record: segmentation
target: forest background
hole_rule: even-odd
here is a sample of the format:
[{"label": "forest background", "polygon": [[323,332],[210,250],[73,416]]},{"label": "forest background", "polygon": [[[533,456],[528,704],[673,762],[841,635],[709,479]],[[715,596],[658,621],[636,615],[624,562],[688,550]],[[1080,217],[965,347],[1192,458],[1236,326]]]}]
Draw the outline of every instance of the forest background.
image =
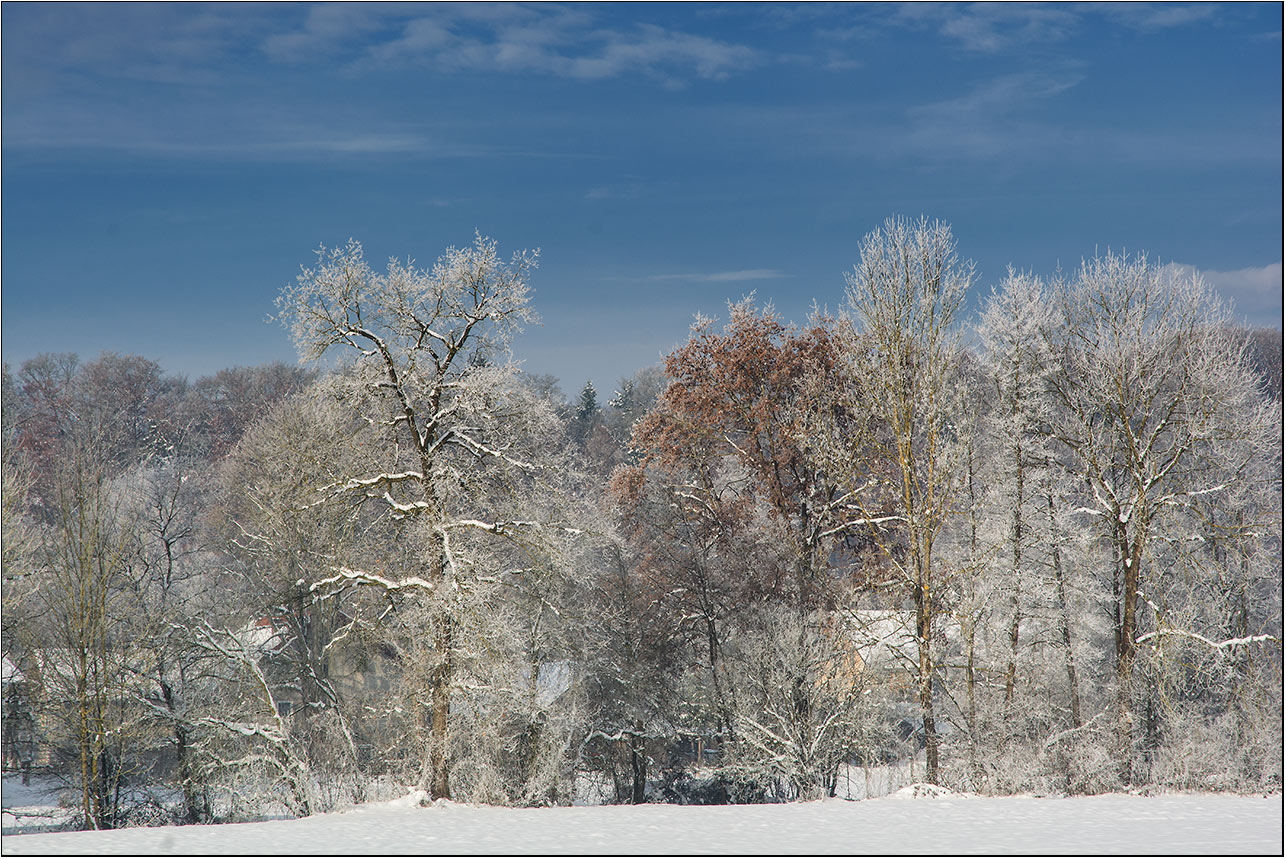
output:
[{"label": "forest background", "polygon": [[1241,329],[1202,279],[1137,256],[1106,254],[1051,282],[1012,269],[967,329],[958,312],[975,276],[944,222],[893,217],[864,238],[840,314],[793,327],[750,298],[729,306],[724,323],[698,317],[687,344],[622,382],[604,406],[591,382],[569,404],[551,378],[524,374],[508,353],[509,338],[534,317],[528,294],[537,254],[503,255],[488,237],[446,251],[430,269],[396,261],[372,270],[356,242],[323,251],[279,297],[279,315],[311,369],[274,365],[226,370],[190,385],[140,356],[42,355],[4,373],[5,764],[54,775],[74,789],[83,826],[256,818],[278,808],[305,815],[416,785],[432,797],[520,805],[564,804],[593,792],[606,801],[752,802],[833,795],[842,767],[920,758],[924,781],[975,791],[1093,793],[1130,788],[1265,790],[1281,786],[1281,331]]}]

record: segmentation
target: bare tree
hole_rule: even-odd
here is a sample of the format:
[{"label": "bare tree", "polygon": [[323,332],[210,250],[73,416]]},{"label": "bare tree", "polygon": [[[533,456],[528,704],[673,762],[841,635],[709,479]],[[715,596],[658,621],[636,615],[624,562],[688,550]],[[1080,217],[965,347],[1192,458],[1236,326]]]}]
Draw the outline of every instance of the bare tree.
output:
[{"label": "bare tree", "polygon": [[[30,638],[26,634],[31,628],[36,605],[31,596],[40,583],[39,568],[40,531],[29,510],[33,488],[33,469],[16,443],[20,405],[15,382],[6,363],[3,369],[3,409],[0,414],[0,526],[4,538],[0,542],[0,643],[5,661],[22,673],[24,664],[31,670]],[[6,766],[18,765],[23,771],[24,784],[28,783],[35,756],[35,717],[32,690],[24,675],[23,681],[10,684],[3,702],[3,759]]]},{"label": "bare tree", "polygon": [[[161,619],[152,611],[153,579],[168,592],[177,567],[176,547],[184,539],[175,517],[178,507],[158,496],[164,547],[159,555],[141,551],[147,529],[136,516],[135,479],[141,458],[163,457],[173,428],[173,407],[184,386],[182,380],[163,376],[158,364],[138,357],[107,354],[83,366],[71,356],[41,356],[24,364],[16,399],[16,416],[6,449],[34,465],[25,521],[41,524],[38,550],[28,554],[19,587],[6,589],[7,621],[21,622],[10,640],[23,649],[20,661],[32,668],[44,691],[45,722],[54,727],[48,740],[79,789],[86,826],[118,826],[142,811],[146,798],[125,795],[122,787],[153,766],[157,750],[140,701],[141,687],[150,681],[149,653]],[[170,557],[166,572],[158,567],[165,553]]]},{"label": "bare tree", "polygon": [[372,503],[404,524],[406,537],[419,541],[417,551],[404,559],[410,568],[377,570],[335,565],[329,578],[312,584],[317,589],[356,583],[395,593],[416,594],[426,612],[421,640],[428,643],[420,669],[425,696],[414,698],[426,712],[427,746],[420,778],[433,798],[450,798],[449,726],[451,694],[462,654],[460,635],[465,614],[462,601],[504,571],[487,568],[499,558],[485,549],[486,543],[550,533],[536,511],[523,509],[520,487],[540,474],[558,422],[546,400],[522,394],[513,365],[504,362],[510,336],[535,317],[529,307],[527,278],[536,265],[535,253],[518,253],[508,263],[498,257],[495,242],[479,236],[470,248],[449,248],[428,272],[393,259],[383,275],[370,270],[356,241],[337,249],[320,251],[317,266],[303,270],[296,285],[284,290],[278,303],[304,360],[340,353],[353,361],[351,407],[367,423],[364,438],[378,465],[325,488],[322,494]]},{"label": "bare tree", "polygon": [[[1140,647],[1198,631],[1171,629],[1149,605],[1156,606],[1156,588],[1163,587],[1173,563],[1162,560],[1162,550],[1177,544],[1161,539],[1213,497],[1228,497],[1235,487],[1239,461],[1275,448],[1279,429],[1246,361],[1243,342],[1229,331],[1226,310],[1198,276],[1180,277],[1142,257],[1109,254],[1084,262],[1076,277],[1058,284],[1059,325],[1052,334],[1057,369],[1051,379],[1057,406],[1051,413],[1051,432],[1085,487],[1081,509],[1105,548],[1115,643],[1114,665],[1118,691],[1118,764],[1122,781],[1133,782],[1136,776],[1138,726],[1148,716],[1137,712],[1135,669]],[[1246,644],[1228,638],[1221,646]]]},{"label": "bare tree", "polygon": [[973,264],[959,261],[949,225],[936,221],[894,218],[864,238],[859,262],[848,277],[847,300],[854,324],[843,341],[842,374],[846,384],[828,384],[815,378],[807,437],[811,452],[844,487],[844,500],[852,512],[844,528],[865,528],[878,547],[900,590],[914,606],[918,661],[914,673],[926,747],[926,780],[936,782],[939,777],[939,735],[934,719],[935,635],[950,575],[934,547],[953,512],[952,499],[960,473],[957,373],[959,354],[952,322],[973,279]]},{"label": "bare tree", "polygon": [[117,638],[131,642],[133,655],[128,666],[137,702],[144,712],[139,722],[155,724],[153,732],[142,728],[136,751],[156,756],[171,767],[183,799],[177,817],[186,823],[209,822],[212,813],[209,797],[197,767],[194,732],[185,715],[198,696],[209,691],[199,687],[201,658],[184,632],[196,617],[209,618],[220,588],[211,572],[216,558],[201,544],[199,522],[209,485],[204,464],[187,456],[177,435],[171,435],[179,445],[170,457],[152,459],[118,478],[115,491],[122,496],[122,523],[129,533],[132,575],[122,598],[123,617]]},{"label": "bare tree", "polygon": [[223,457],[253,422],[264,415],[278,401],[302,389],[316,379],[316,372],[277,362],[258,366],[229,368],[199,379],[190,386],[181,405],[183,422],[188,428],[187,447],[214,460]]},{"label": "bare tree", "polygon": [[126,725],[130,688],[127,667],[128,643],[119,640],[122,598],[130,577],[130,540],[121,520],[118,497],[112,491],[104,468],[110,449],[90,425],[78,428],[73,443],[64,442],[45,509],[52,521],[43,530],[35,585],[27,594],[34,622],[26,631],[26,649],[37,663],[47,712],[56,728],[55,740],[79,793],[79,803],[86,829],[112,828],[120,823],[124,754],[128,747]]},{"label": "bare tree", "polygon": [[[1021,735],[1075,732],[1084,724],[1076,649],[1079,632],[1073,610],[1073,571],[1066,557],[1067,537],[1058,513],[1065,507],[1066,476],[1056,461],[1049,433],[1050,412],[1054,405],[1049,393],[1054,364],[1047,337],[1056,320],[1054,301],[1040,277],[1010,269],[987,303],[979,321],[983,365],[992,395],[981,421],[988,459],[982,464],[989,490],[976,506],[991,527],[983,527],[995,549],[979,572],[986,588],[996,593],[1004,641],[1003,704],[997,730],[988,736],[992,761],[1014,753],[1029,755]],[[1056,641],[1066,679],[1066,697],[1055,696],[1042,674]],[[1009,790],[1038,774],[1029,772],[1005,774],[1000,783]],[[1072,761],[1061,755],[1065,784]],[[1025,654],[1031,654],[1025,665],[1031,676],[1020,676]],[[1019,691],[1025,682],[1029,694]]]}]

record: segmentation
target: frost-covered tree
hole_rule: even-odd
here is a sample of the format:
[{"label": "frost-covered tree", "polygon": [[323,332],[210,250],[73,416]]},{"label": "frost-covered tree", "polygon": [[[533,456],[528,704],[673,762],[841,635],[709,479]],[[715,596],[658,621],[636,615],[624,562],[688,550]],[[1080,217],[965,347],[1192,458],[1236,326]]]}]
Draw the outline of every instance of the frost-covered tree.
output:
[{"label": "frost-covered tree", "polygon": [[1114,629],[1114,670],[1117,686],[1117,762],[1124,782],[1141,778],[1142,748],[1156,744],[1148,702],[1137,677],[1139,653],[1163,648],[1181,636],[1221,649],[1249,646],[1258,637],[1218,628],[1178,626],[1160,598],[1190,556],[1189,547],[1202,538],[1201,509],[1214,500],[1231,500],[1240,490],[1247,464],[1279,446],[1280,425],[1247,364],[1243,341],[1229,329],[1227,310],[1198,276],[1178,276],[1146,259],[1110,253],[1088,261],[1057,289],[1059,321],[1051,336],[1057,369],[1051,378],[1056,407],[1050,411],[1051,434],[1085,489],[1080,510],[1103,546],[1104,581]]},{"label": "frost-covered tree", "polygon": [[[1077,649],[1086,635],[1077,610],[1076,566],[1068,556],[1069,535],[1063,521],[1070,487],[1055,455],[1048,431],[1053,399],[1048,395],[1054,366],[1048,336],[1057,319],[1051,293],[1039,277],[1011,269],[985,305],[978,326],[986,388],[975,443],[982,456],[976,463],[982,489],[975,494],[970,487],[970,516],[976,518],[983,563],[972,577],[976,592],[988,597],[980,623],[995,642],[983,659],[1003,693],[985,737],[975,736],[991,750],[976,762],[976,775],[1000,789],[1019,789],[1041,774],[1013,764],[1011,760],[1034,757],[1023,735],[1074,737],[1084,723]],[[1065,684],[1046,666],[1061,666]],[[1064,771],[1071,762],[1063,755]],[[973,684],[968,699],[974,704]]]},{"label": "frost-covered tree", "polygon": [[600,412],[595,388],[591,379],[587,381],[582,389],[576,412],[576,417],[581,420],[590,420]]},{"label": "frost-covered tree", "polygon": [[[123,600],[124,618],[117,638],[133,642],[132,674],[140,725],[137,751],[153,756],[163,763],[157,768],[166,788],[177,785],[182,802],[174,817],[185,823],[209,822],[213,810],[199,759],[198,734],[189,715],[200,699],[217,695],[204,676],[201,654],[186,633],[198,616],[209,620],[218,613],[219,596],[225,585],[214,571],[223,566],[203,538],[202,520],[212,488],[206,464],[189,456],[180,443],[165,457],[149,459],[116,480],[116,491],[122,498],[122,523],[129,533],[132,575]],[[163,791],[150,798],[157,811],[165,806]],[[169,815],[157,814],[154,819],[168,819]]]},{"label": "frost-covered tree", "polygon": [[621,379],[608,404],[605,419],[615,439],[623,446],[628,446],[632,426],[652,408],[665,387],[666,379],[663,369],[657,365],[640,369],[630,377]]},{"label": "frost-covered tree", "polygon": [[[219,636],[214,628],[199,643],[204,651],[223,660],[228,676],[247,678],[250,667],[235,647],[226,653],[210,646],[219,640],[229,644],[248,629],[273,637],[273,646],[260,653],[271,689],[293,711],[284,726],[295,756],[349,800],[361,793],[350,788],[361,767],[359,744],[371,742],[359,725],[363,706],[384,703],[341,693],[340,669],[352,652],[373,647],[375,619],[386,606],[356,583],[343,580],[315,588],[319,582],[332,581],[335,567],[371,564],[387,555],[379,543],[395,537],[379,525],[379,514],[358,504],[320,503],[318,488],[342,483],[354,470],[372,466],[369,446],[360,443],[366,425],[353,410],[351,380],[335,373],[273,407],[243,435],[219,469],[219,499],[211,514],[235,563],[229,566],[236,598],[227,602]],[[280,715],[267,709],[257,683],[244,684],[245,721]],[[307,804],[325,808],[325,796]]]},{"label": "frost-covered tree", "polygon": [[452,697],[461,668],[468,668],[474,643],[462,638],[477,628],[468,621],[496,590],[522,579],[531,562],[511,567],[513,545],[537,546],[554,532],[540,510],[527,506],[528,488],[548,472],[544,467],[558,434],[556,417],[547,400],[526,393],[506,355],[510,337],[534,316],[529,306],[528,277],[536,265],[536,254],[524,252],[502,261],[493,241],[479,236],[470,248],[449,248],[429,271],[393,259],[383,274],[369,268],[358,243],[319,252],[317,265],[304,270],[278,303],[304,360],[335,356],[352,363],[350,405],[367,429],[353,441],[370,450],[370,465],[319,491],[321,496],[373,505],[398,523],[410,549],[387,569],[336,564],[314,589],[358,584],[412,597],[423,613],[416,632],[418,689],[407,699],[423,716],[424,755],[419,777],[433,798],[450,798]]},{"label": "frost-covered tree", "polygon": [[1031,539],[1036,503],[1036,470],[1043,463],[1044,383],[1050,363],[1043,353],[1043,333],[1049,326],[1039,280],[1009,270],[1000,295],[995,297],[984,315],[979,333],[988,352],[990,381],[996,392],[995,425],[991,433],[1002,445],[994,481],[1003,485],[1003,506],[1007,520],[1003,554],[1010,608],[1007,622],[1010,651],[1004,681],[1006,705],[1013,701],[1025,578],[1031,587],[1034,546]]},{"label": "frost-covered tree", "polygon": [[814,377],[806,438],[813,457],[843,488],[841,495],[849,512],[843,527],[864,530],[874,542],[897,587],[914,608],[917,663],[913,670],[926,747],[926,780],[936,782],[939,777],[939,733],[936,723],[934,687],[940,676],[933,650],[951,574],[940,555],[938,540],[954,512],[953,497],[960,477],[961,431],[958,377],[959,349],[953,322],[973,278],[973,266],[959,260],[950,227],[942,222],[893,217],[863,239],[859,261],[847,278],[847,300],[852,326],[841,326],[840,385]]},{"label": "frost-covered tree", "polygon": [[[123,788],[148,765],[138,706],[140,651],[131,596],[139,591],[137,543],[120,475],[166,445],[166,423],[184,383],[162,375],[159,365],[141,358],[107,353],[85,365],[71,355],[41,356],[24,363],[15,384],[6,381],[6,456],[20,456],[20,473],[27,486],[14,524],[32,524],[20,574],[6,582],[6,645],[36,687],[56,771],[76,786],[85,827],[115,827],[127,821],[134,801]],[[20,539],[24,528],[11,532]]]},{"label": "frost-covered tree", "polygon": [[588,730],[580,756],[583,767],[611,781],[615,802],[646,803],[650,776],[655,777],[653,752],[671,743],[679,733],[680,712],[679,689],[689,635],[683,627],[673,623],[669,606],[648,574],[651,566],[642,562],[649,547],[642,540],[617,539],[604,548],[598,575],[594,577],[590,594],[592,614],[583,632],[592,639],[586,680],[590,711]]},{"label": "frost-covered tree", "polygon": [[1262,388],[1268,396],[1282,399],[1283,375],[1283,331],[1275,328],[1254,328],[1246,331],[1248,363],[1254,370],[1261,381]]},{"label": "frost-covered tree", "polygon": [[[2,581],[3,610],[0,614],[0,637],[3,641],[4,655],[8,658],[23,615],[22,599],[31,583],[36,562],[34,556],[39,543],[39,533],[29,513],[30,497],[33,490],[33,471],[27,456],[18,447],[18,414],[21,407],[15,380],[6,362],[3,368],[3,403],[0,409],[0,518],[4,538],[0,543],[0,574]],[[22,660],[15,651],[12,661],[15,665]]]},{"label": "frost-covered tree", "polygon": [[123,526],[119,499],[104,468],[112,447],[91,425],[78,427],[72,438],[64,438],[43,505],[48,524],[42,529],[33,586],[27,592],[27,616],[33,621],[20,632],[20,639],[39,680],[56,762],[74,785],[84,828],[112,828],[122,823],[122,793],[130,744],[128,723],[131,694],[129,641],[121,641],[124,595],[130,579],[130,536]]}]

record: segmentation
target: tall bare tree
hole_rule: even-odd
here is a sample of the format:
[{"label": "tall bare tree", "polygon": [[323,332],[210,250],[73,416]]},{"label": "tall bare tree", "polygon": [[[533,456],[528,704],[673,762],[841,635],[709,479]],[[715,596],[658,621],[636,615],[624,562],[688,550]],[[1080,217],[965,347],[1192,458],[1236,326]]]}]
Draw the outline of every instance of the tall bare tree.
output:
[{"label": "tall bare tree", "polygon": [[1227,310],[1199,276],[1181,276],[1142,257],[1109,253],[1083,263],[1077,275],[1058,284],[1059,323],[1051,335],[1057,368],[1051,379],[1057,407],[1051,410],[1051,432],[1086,487],[1082,508],[1105,549],[1115,645],[1114,663],[1118,692],[1118,764],[1123,781],[1134,781],[1140,718],[1135,701],[1137,656],[1142,645],[1187,632],[1166,628],[1158,613],[1154,588],[1162,586],[1173,563],[1158,555],[1176,544],[1163,538],[1171,527],[1191,517],[1214,496],[1231,496],[1246,458],[1261,455],[1279,445],[1273,405],[1264,397],[1246,358],[1244,343],[1229,327]]},{"label": "tall bare tree", "polygon": [[941,222],[894,217],[863,239],[859,261],[847,278],[847,302],[853,325],[843,332],[842,372],[846,385],[813,380],[814,403],[808,428],[809,448],[845,489],[845,499],[852,512],[844,527],[866,529],[880,550],[897,586],[914,607],[918,659],[914,673],[926,748],[926,780],[939,780],[939,734],[934,717],[935,635],[950,575],[934,546],[953,512],[952,500],[959,474],[958,372],[959,352],[953,322],[974,275],[972,263],[960,261],[949,225]]},{"label": "tall bare tree", "polygon": [[[1057,514],[1065,507],[1066,475],[1057,463],[1048,431],[1053,400],[1048,394],[1054,366],[1048,336],[1056,321],[1056,307],[1048,288],[1039,276],[1010,269],[986,304],[977,326],[983,348],[982,359],[992,396],[981,422],[989,459],[982,465],[990,489],[980,506],[994,550],[979,575],[1000,598],[994,608],[1002,618],[1004,649],[1004,699],[1002,728],[988,734],[999,756],[1027,752],[1016,733],[1074,732],[1084,724],[1076,649],[1080,633],[1073,612],[1073,570],[1064,556],[1066,539]],[[1066,699],[1038,678],[1039,665],[1050,658],[1045,643],[1057,641],[1067,682]],[[1058,701],[1051,709],[1018,689],[1025,682],[1039,699]],[[1018,675],[1024,652],[1036,657],[1026,665],[1031,677]]]},{"label": "tall bare tree", "polygon": [[122,597],[129,582],[132,545],[119,511],[119,499],[111,488],[105,465],[112,449],[91,426],[83,426],[62,447],[45,507],[51,522],[43,529],[36,586],[28,593],[35,621],[27,631],[26,650],[35,657],[48,711],[57,730],[59,752],[67,752],[66,766],[78,791],[84,827],[96,829],[119,826],[126,736],[126,706],[131,697],[127,667],[129,642],[120,640]]},{"label": "tall bare tree", "polygon": [[339,563],[314,589],[358,583],[398,593],[416,593],[427,613],[422,640],[424,663],[418,668],[425,694],[412,697],[424,706],[427,737],[421,780],[433,799],[451,797],[448,735],[453,684],[463,653],[459,639],[467,599],[503,571],[488,568],[502,559],[481,546],[488,540],[523,539],[546,531],[540,517],[523,508],[520,485],[537,477],[556,433],[553,409],[543,398],[524,396],[513,366],[506,362],[509,338],[534,316],[529,306],[528,277],[538,261],[535,253],[519,252],[506,262],[499,257],[494,241],[478,236],[470,248],[449,248],[429,271],[393,259],[381,275],[367,266],[358,243],[318,253],[319,260],[282,293],[278,304],[302,357],[311,361],[335,354],[353,363],[350,405],[368,427],[361,441],[374,451],[372,468],[321,490],[322,494],[372,503],[403,524],[408,538],[420,541],[405,562],[410,569],[358,569]]}]

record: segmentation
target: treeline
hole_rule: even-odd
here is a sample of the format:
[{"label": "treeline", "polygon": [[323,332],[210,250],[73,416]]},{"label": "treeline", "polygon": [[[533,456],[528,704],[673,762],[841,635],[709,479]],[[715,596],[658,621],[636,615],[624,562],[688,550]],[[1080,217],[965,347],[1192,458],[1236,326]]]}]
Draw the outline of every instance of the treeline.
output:
[{"label": "treeline", "polygon": [[1257,791],[1282,785],[1282,588],[1281,331],[1239,329],[1207,286],[1142,258],[1106,254],[1051,282],[1010,270],[973,321],[960,310],[976,279],[944,223],[890,219],[863,241],[840,314],[793,327],[749,300],[730,306],[726,322],[698,319],[686,344],[600,401],[591,383],[569,404],[551,378],[526,375],[509,359],[509,337],[534,319],[527,294],[534,254],[502,258],[490,239],[447,251],[429,271],[397,262],[372,271],[356,243],[322,253],[278,301],[302,358],[326,369],[236,368],[189,384],[141,357],[42,355],[3,375],[5,765],[62,777],[88,827],[242,819],[281,809],[302,815],[416,786],[429,797],[536,806],[582,800],[711,802],[807,799],[833,794],[845,769],[909,760],[922,780],[978,792],[1097,792],[1133,788]]}]

